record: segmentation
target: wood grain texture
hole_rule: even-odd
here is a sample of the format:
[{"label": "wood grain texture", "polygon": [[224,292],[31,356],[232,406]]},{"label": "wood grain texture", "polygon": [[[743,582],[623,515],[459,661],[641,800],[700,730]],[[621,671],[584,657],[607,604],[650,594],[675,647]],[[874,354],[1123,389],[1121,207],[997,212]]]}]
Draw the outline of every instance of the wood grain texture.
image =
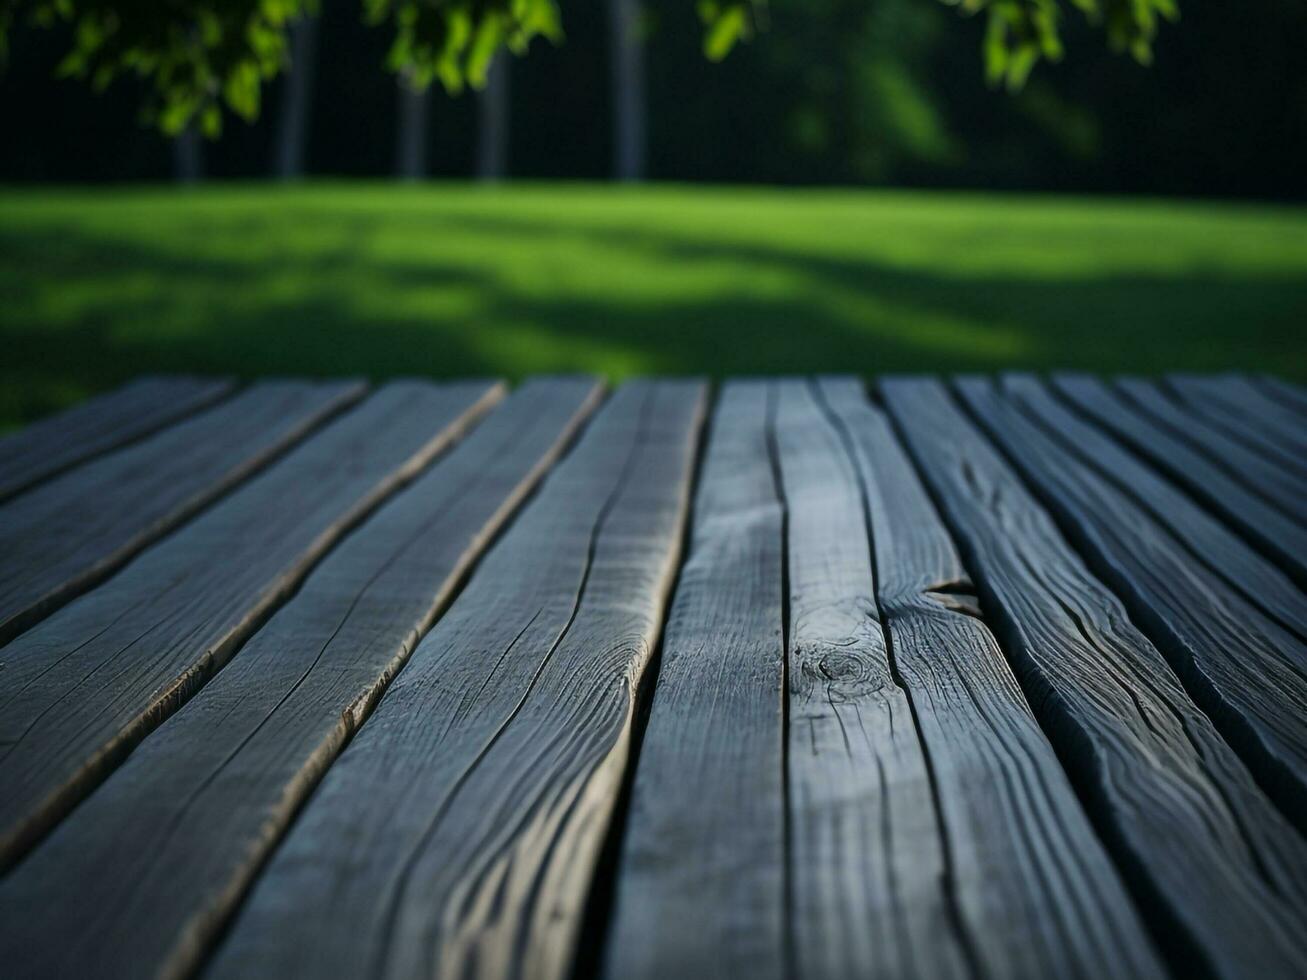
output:
[{"label": "wood grain texture", "polygon": [[1156,382],[1138,378],[1119,378],[1116,383],[1124,395],[1155,422],[1206,455],[1209,462],[1221,468],[1250,490],[1271,503],[1283,513],[1301,524],[1307,514],[1301,479],[1256,449],[1246,437],[1236,437],[1215,424],[1205,415],[1177,402]]},{"label": "wood grain texture", "polygon": [[558,454],[597,400],[600,389],[592,380],[530,381],[460,444],[384,505],[325,558],[291,600],[244,646],[239,657],[157,730],[0,885],[0,960],[25,977],[183,977],[191,974],[294,813],[349,737],[358,728],[444,604],[458,579]]},{"label": "wood grain texture", "polygon": [[437,387],[421,382],[393,382],[162,542],[146,550],[108,582],[78,598],[0,650],[4,686],[0,694],[0,864],[10,864],[106,774],[132,746],[202,686],[273,609],[291,593],[318,558],[386,496],[410,478],[502,395],[502,388],[478,381]]},{"label": "wood grain texture", "polygon": [[1227,522],[1290,575],[1300,588],[1307,587],[1307,529],[1238,481],[1202,453],[1113,392],[1097,379],[1078,375],[1054,375],[1053,385],[1070,403],[1125,442]]},{"label": "wood grain texture", "polygon": [[951,925],[945,884],[947,857],[933,801],[927,761],[914,724],[909,697],[894,675],[875,600],[871,552],[861,489],[841,436],[804,381],[788,381],[779,386],[775,444],[787,512],[790,621],[788,641],[791,922],[796,972],[804,977],[891,976],[963,976],[967,969],[967,950]]},{"label": "wood grain texture", "polygon": [[1303,829],[1307,825],[1307,644],[1269,619],[1199,563],[1180,544],[1129,497],[1085,466],[1009,403],[1003,402],[986,379],[966,379],[958,384],[964,398],[1041,495],[1090,564],[1114,590],[1165,655],[1191,695],[1237,749],[1265,787]]},{"label": "wood grain texture", "polygon": [[[953,405],[938,382],[884,382],[886,398],[968,547],[988,604],[996,611],[1023,684],[1133,885],[1142,907],[1166,942],[1177,967],[1204,966],[1222,977],[1298,976],[1307,964],[1307,947],[1302,942],[1306,848],[1189,697],[1160,653],[1131,623],[1118,599],[1094,578],[1020,481]],[[1014,415],[1003,418],[1004,446],[1044,446],[1034,428],[1019,430]],[[997,410],[979,382],[964,386],[968,404],[988,419]],[[1070,458],[1058,461],[1062,472],[1076,472]],[[1135,533],[1138,548],[1147,550],[1149,541]]]},{"label": "wood grain texture", "polygon": [[1166,529],[1230,587],[1296,635],[1299,640],[1307,640],[1307,597],[1289,578],[1230,529],[1099,428],[1092,425],[1058,399],[1040,382],[1029,375],[1006,375],[1002,383],[1002,391],[1094,472],[1109,480]]},{"label": "wood grain texture", "polygon": [[636,772],[618,867],[613,910],[605,945],[604,975],[612,978],[662,978],[670,976],[781,978],[785,965],[785,810],[783,740],[783,511],[773,477],[769,437],[774,383],[754,381],[726,383],[715,410],[695,502],[692,535],[666,628],[659,673]]},{"label": "wood grain texture", "polygon": [[230,380],[183,377],[143,377],[111,393],[87,401],[0,439],[0,500],[4,500],[72,466],[151,433],[229,394],[235,386]]},{"label": "wood grain texture", "polygon": [[259,880],[208,970],[209,977],[311,976],[562,977],[571,963],[583,908],[626,764],[635,697],[660,629],[665,598],[677,561],[705,389],[698,382],[633,382],[620,390],[476,572],[464,592],[423,641],[368,721],[328,773]]},{"label": "wood grain texture", "polygon": [[1298,479],[1300,489],[1307,478],[1307,422],[1297,413],[1271,398],[1246,378],[1236,375],[1199,376],[1175,373],[1167,378],[1168,387],[1188,406],[1236,439],[1255,448]]},{"label": "wood grain texture", "polygon": [[[909,698],[913,724],[925,750],[945,856],[941,886],[947,892],[950,916],[921,941],[964,945],[969,975],[1016,977],[1131,975],[1158,976],[1162,971],[1135,910],[997,644],[979,614],[972,585],[953,542],[883,413],[868,402],[859,382],[825,378],[819,387],[833,419],[846,435],[865,495],[873,544],[877,602],[887,635],[892,677]],[[928,966],[940,953],[905,957],[887,976],[937,976]],[[908,931],[890,915],[900,931],[887,941],[900,945]],[[925,869],[907,864],[906,875],[920,875]],[[845,975],[870,975],[862,969]]]},{"label": "wood grain texture", "polygon": [[104,455],[48,481],[0,507],[0,644],[120,568],[130,557],[190,517],[291,446],[329,414],[360,398],[365,390],[363,384],[278,381],[259,384],[226,401],[125,448]]}]

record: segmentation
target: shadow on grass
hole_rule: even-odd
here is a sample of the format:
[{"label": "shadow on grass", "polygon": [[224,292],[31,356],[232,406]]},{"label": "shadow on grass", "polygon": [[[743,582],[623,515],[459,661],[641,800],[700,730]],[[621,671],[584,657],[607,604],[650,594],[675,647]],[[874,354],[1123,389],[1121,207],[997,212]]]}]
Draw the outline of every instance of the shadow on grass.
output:
[{"label": "shadow on grass", "polygon": [[[0,422],[14,424],[144,372],[396,376],[522,375],[545,371],[595,371],[618,377],[646,371],[721,375],[793,372],[988,371],[1012,367],[1153,373],[1163,370],[1265,369],[1298,378],[1307,374],[1302,324],[1307,282],[1287,275],[1234,276],[1215,270],[1191,269],[1172,275],[1057,277],[1012,275],[963,276],[860,259],[836,259],[771,245],[713,244],[683,235],[634,229],[561,229],[543,222],[446,215],[415,230],[455,244],[436,254],[375,247],[396,222],[354,214],[333,224],[331,240],[275,252],[281,225],[253,218],[191,226],[182,242],[162,234],[159,243],[70,223],[0,231],[0,338],[5,350]],[[506,242],[507,257],[479,262],[457,252],[460,241]]]}]

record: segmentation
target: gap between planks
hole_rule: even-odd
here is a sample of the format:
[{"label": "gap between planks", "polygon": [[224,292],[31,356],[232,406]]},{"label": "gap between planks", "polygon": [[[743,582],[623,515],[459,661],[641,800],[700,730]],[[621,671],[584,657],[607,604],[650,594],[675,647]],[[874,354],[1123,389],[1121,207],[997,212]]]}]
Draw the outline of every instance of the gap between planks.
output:
[{"label": "gap between planks", "polygon": [[597,401],[600,386],[584,379],[528,382],[473,432],[335,547],[295,594],[243,648],[239,657],[157,730],[0,885],[0,920],[23,918],[23,929],[0,934],[0,958],[26,974],[182,977],[192,974],[301,803],[371,710],[487,543],[570,441]]},{"label": "gap between planks", "polygon": [[0,697],[0,865],[10,865],[119,763],[135,744],[196,692],[283,603],[322,556],[390,494],[408,482],[502,396],[503,386],[480,382],[436,386],[419,382],[392,382],[175,533],[150,548],[101,587],[83,595],[15,639],[3,649],[10,686]]}]

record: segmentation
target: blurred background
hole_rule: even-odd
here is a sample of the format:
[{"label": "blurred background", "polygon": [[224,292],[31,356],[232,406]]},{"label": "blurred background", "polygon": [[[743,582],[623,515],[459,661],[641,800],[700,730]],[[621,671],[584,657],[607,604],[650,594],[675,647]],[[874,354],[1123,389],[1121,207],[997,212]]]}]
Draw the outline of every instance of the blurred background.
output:
[{"label": "blurred background", "polygon": [[1077,368],[1118,372],[1242,369],[1307,379],[1307,16],[1300,0],[1247,0],[1237,11],[1191,2],[1159,34],[1151,67],[1108,52],[1096,30],[1067,17],[1065,61],[1040,67],[1017,94],[985,86],[980,22],[934,0],[770,0],[768,28],[717,64],[703,57],[703,31],[691,4],[561,3],[564,42],[535,41],[523,58],[498,57],[483,92],[413,94],[382,68],[391,36],[361,24],[358,0],[326,0],[320,17],[293,29],[290,72],[271,82],[256,123],[228,119],[221,139],[166,138],[138,121],[139,92],[128,79],[98,94],[87,84],[53,77],[68,37],[15,25],[0,86],[5,137],[0,146],[0,426],[17,424],[142,372],[471,375],[583,370],[608,374],[928,371]]}]

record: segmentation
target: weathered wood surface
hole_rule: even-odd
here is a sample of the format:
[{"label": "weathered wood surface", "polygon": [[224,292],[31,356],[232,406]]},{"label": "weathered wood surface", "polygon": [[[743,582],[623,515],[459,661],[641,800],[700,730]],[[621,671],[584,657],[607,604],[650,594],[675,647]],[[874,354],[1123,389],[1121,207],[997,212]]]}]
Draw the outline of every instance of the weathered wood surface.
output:
[{"label": "weathered wood surface", "polygon": [[[784,513],[773,473],[772,434],[775,382],[728,382],[715,409],[693,511],[693,531],[667,624],[657,682],[635,776],[619,860],[613,910],[605,944],[604,975],[615,979],[690,976],[781,978],[786,972],[785,876],[783,539]],[[703,841],[703,848],[686,847],[686,841]]]},{"label": "weathered wood surface", "polygon": [[938,381],[882,381],[888,404],[963,544],[987,608],[994,613],[1018,675],[1140,902],[1175,963],[1203,967],[1225,977],[1299,976],[1307,965],[1307,949],[1302,942],[1305,845],[1255,785],[1245,768],[1192,701],[1158,650],[1133,626],[1118,599],[1095,578],[1012,471],[952,403]]},{"label": "weathered wood surface", "polygon": [[[826,380],[820,388],[851,446],[866,500],[874,552],[876,592],[895,680],[910,697],[912,722],[925,748],[946,861],[941,887],[948,891],[949,921],[934,939],[941,944],[950,930],[967,952],[968,974],[990,976],[1159,975],[1159,966],[1131,903],[991,632],[982,621],[971,581],[954,544],[883,412],[869,404],[858,382]],[[924,959],[913,956],[894,975],[930,975],[919,970]]]},{"label": "weathered wood surface", "polygon": [[328,415],[362,396],[363,384],[279,381],[258,384],[230,399],[125,448],[103,455],[0,505],[0,644],[116,570],[137,552],[178,525],[291,446]]},{"label": "weathered wood surface", "polygon": [[1055,397],[1043,384],[1030,376],[1008,375],[1002,380],[1003,391],[1035,419],[1068,450],[1124,492],[1155,521],[1166,528],[1223,581],[1302,640],[1307,640],[1307,596],[1277,567],[1206,510],[1100,429],[1089,423]]},{"label": "weathered wood surface", "polygon": [[789,621],[789,733],[791,921],[797,973],[810,977],[906,976],[918,968],[924,976],[963,976],[968,970],[969,947],[950,919],[946,851],[932,795],[927,759],[915,727],[909,695],[894,674],[875,598],[871,551],[861,488],[840,433],[803,381],[780,384],[774,437],[788,519]]},{"label": "weathered wood surface", "polygon": [[1210,463],[1217,465],[1250,490],[1271,503],[1283,513],[1302,524],[1307,517],[1307,509],[1301,479],[1251,445],[1247,436],[1236,437],[1190,407],[1179,404],[1155,381],[1137,378],[1117,379],[1117,387],[1145,414],[1206,455]]},{"label": "weathered wood surface", "polygon": [[1255,447],[1301,481],[1307,480],[1307,423],[1298,414],[1267,395],[1247,379],[1236,375],[1204,376],[1178,374],[1167,377],[1168,384],[1188,406],[1236,438]]},{"label": "weathered wood surface", "polygon": [[140,379],[113,392],[87,401],[0,439],[0,500],[6,499],[76,464],[145,436],[223,397],[233,389],[233,383],[225,379],[202,379],[186,377],[154,377]]},{"label": "weathered wood surface", "polygon": [[696,470],[706,388],[697,382],[635,382],[597,409],[598,387],[582,378],[529,382],[493,413],[502,385],[397,383],[351,407],[349,386],[270,382],[103,447],[0,504],[0,586],[30,587],[56,565],[79,592],[0,649],[0,973],[15,977],[773,977],[1307,977],[1307,526],[1290,491],[1305,465],[1292,449],[1307,418],[1297,387],[1239,376],[1116,384],[1007,375],[1000,382],[887,379],[876,402],[854,378],[774,379],[725,384]]},{"label": "weathered wood surface", "polygon": [[0,933],[0,959],[23,976],[182,977],[191,974],[294,813],[348,738],[361,724],[448,598],[454,584],[560,451],[597,399],[600,389],[592,380],[530,381],[460,443],[347,537],[306,579],[301,589],[243,648],[239,657],[157,730],[0,885],[0,919],[23,919],[23,929]]},{"label": "weathered wood surface", "polygon": [[1307,587],[1307,529],[1229,475],[1204,454],[1127,403],[1098,380],[1086,376],[1060,375],[1053,377],[1053,387],[1075,406],[1115,435],[1239,531],[1248,540],[1282,567],[1300,587]]},{"label": "weathered wood surface", "polygon": [[1243,756],[1260,781],[1302,829],[1307,829],[1307,682],[1307,645],[1261,613],[1211,573],[1127,496],[1084,465],[1008,403],[1001,401],[988,380],[969,379],[958,382],[964,397],[1050,507],[1093,569],[1109,584],[1168,659],[1192,697]]},{"label": "weathered wood surface", "polygon": [[151,547],[104,585],[78,598],[1,649],[5,685],[0,694],[0,865],[10,864],[106,774],[132,746],[198,689],[299,583],[314,563],[348,530],[397,487],[410,478],[502,395],[502,387],[474,381],[438,387],[423,382],[395,382],[385,387],[167,539]]},{"label": "weathered wood surface", "polygon": [[469,585],[412,656],[373,714],[327,775],[261,876],[210,966],[207,976],[563,976],[572,961],[585,902],[627,762],[636,695],[660,631],[665,599],[677,561],[705,389],[695,382],[640,382],[623,387],[473,576]]}]

